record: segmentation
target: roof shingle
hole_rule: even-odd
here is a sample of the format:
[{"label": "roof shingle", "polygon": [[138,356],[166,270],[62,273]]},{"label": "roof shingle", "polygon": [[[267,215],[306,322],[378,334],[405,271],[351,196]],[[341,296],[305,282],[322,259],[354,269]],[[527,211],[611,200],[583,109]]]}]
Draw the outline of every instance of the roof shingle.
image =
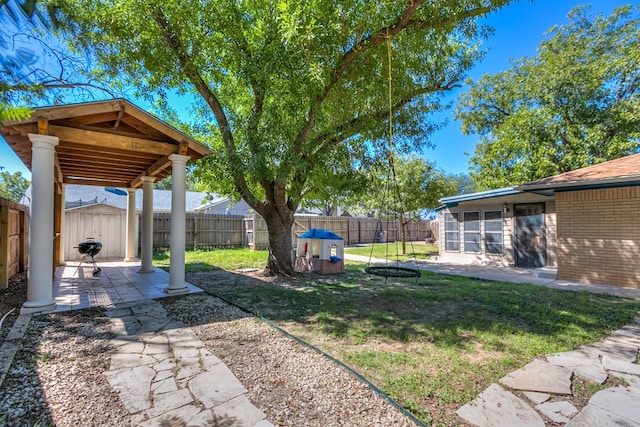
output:
[{"label": "roof shingle", "polygon": [[591,181],[611,180],[625,178],[640,177],[640,153],[620,158],[553,176],[545,178],[524,184],[520,187],[546,185],[550,185],[574,183],[587,183]]}]

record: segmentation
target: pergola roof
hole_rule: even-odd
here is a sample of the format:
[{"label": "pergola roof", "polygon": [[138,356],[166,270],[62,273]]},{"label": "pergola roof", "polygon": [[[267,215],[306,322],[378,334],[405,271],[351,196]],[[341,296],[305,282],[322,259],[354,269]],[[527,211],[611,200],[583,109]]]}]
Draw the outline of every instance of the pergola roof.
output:
[{"label": "pergola roof", "polygon": [[188,155],[193,161],[212,153],[207,147],[123,99],[110,100],[49,107],[36,108],[29,119],[18,121],[9,121],[0,129],[0,133],[27,167],[31,170],[31,143],[27,134],[44,134],[59,137],[59,144],[56,148],[55,168],[56,182],[126,188],[142,187],[142,176],[152,176],[159,180],[171,175],[171,162],[168,157],[172,154]]}]

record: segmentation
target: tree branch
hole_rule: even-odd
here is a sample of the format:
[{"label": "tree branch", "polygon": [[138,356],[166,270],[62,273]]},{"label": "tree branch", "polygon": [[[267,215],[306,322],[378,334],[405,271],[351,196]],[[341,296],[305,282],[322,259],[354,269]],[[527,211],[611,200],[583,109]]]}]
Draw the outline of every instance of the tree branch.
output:
[{"label": "tree branch", "polygon": [[307,138],[315,122],[315,118],[318,110],[331,91],[340,80],[346,70],[355,59],[361,56],[372,47],[385,42],[388,37],[391,38],[403,31],[410,22],[410,19],[424,0],[412,0],[395,23],[381,29],[370,36],[355,44],[348,50],[344,54],[334,70],[328,83],[324,88],[323,92],[317,96],[307,115],[307,119],[303,128],[296,137],[296,146]]},{"label": "tree branch", "polygon": [[[360,124],[373,119],[380,120],[388,116],[390,110],[385,107],[366,115],[357,117],[351,120],[341,124],[319,136],[313,139],[311,145],[317,148],[309,155],[311,158],[320,155],[348,138],[353,136],[360,131]],[[438,85],[419,88],[394,104],[392,107],[392,112],[396,112],[402,108],[417,97],[429,93],[442,92],[461,87],[457,82],[450,82]]]},{"label": "tree branch", "polygon": [[[304,126],[297,136],[296,146],[308,137],[315,122],[317,111],[333,88],[340,80],[346,70],[354,60],[362,55],[371,48],[386,42],[387,38],[393,38],[409,27],[414,27],[426,30],[438,29],[467,18],[483,15],[491,11],[494,7],[490,6],[479,7],[454,14],[446,15],[446,19],[434,22],[412,19],[418,9],[422,4],[424,0],[410,0],[408,4],[396,22],[382,28],[360,42],[355,44],[345,52],[332,74],[329,82],[325,87],[322,93],[317,96],[314,103],[310,108]],[[498,6],[506,3],[510,0],[500,0]]]},{"label": "tree branch", "polygon": [[243,172],[240,167],[241,163],[228,119],[222,105],[217,97],[198,72],[178,35],[171,27],[167,19],[159,8],[152,12],[153,18],[160,28],[163,38],[171,49],[176,54],[180,67],[213,112],[219,129],[221,133],[224,146],[230,161],[229,165],[236,188],[244,200],[257,211],[261,203],[250,190]]}]

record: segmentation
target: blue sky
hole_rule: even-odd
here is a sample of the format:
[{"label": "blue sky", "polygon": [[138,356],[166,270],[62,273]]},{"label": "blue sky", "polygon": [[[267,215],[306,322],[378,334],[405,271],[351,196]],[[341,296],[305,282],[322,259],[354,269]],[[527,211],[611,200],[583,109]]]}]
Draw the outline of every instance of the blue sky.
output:
[{"label": "blue sky", "polygon": [[[591,13],[595,14],[610,15],[616,7],[627,4],[639,5],[640,1],[604,0],[536,0],[532,1],[520,0],[505,7],[487,17],[487,22],[495,28],[495,33],[485,44],[489,51],[484,60],[476,65],[468,75],[475,81],[485,74],[499,72],[510,68],[512,59],[535,55],[537,47],[544,38],[544,33],[555,24],[561,25],[568,22],[567,13],[578,4],[591,4]],[[432,140],[437,146],[433,149],[424,150],[424,156],[449,173],[467,173],[469,156],[473,153],[477,140],[477,136],[465,136],[461,134],[459,123],[454,121],[452,112],[444,112],[442,118],[449,118],[449,126],[432,136]],[[0,165],[10,172],[20,171],[29,179],[30,173],[5,142],[0,140]],[[456,96],[468,88],[464,86],[451,94],[454,103]]]}]

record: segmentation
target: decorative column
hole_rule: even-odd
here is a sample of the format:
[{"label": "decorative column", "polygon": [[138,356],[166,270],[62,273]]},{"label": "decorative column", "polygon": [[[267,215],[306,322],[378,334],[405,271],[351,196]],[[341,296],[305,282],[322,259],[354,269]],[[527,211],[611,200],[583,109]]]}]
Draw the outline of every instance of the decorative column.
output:
[{"label": "decorative column", "polygon": [[126,236],[126,255],[124,261],[127,262],[131,262],[136,261],[136,250],[135,246],[136,230],[136,202],[135,198],[136,192],[136,188],[127,188],[127,213]]},{"label": "decorative column", "polygon": [[57,307],[53,296],[53,287],[51,269],[53,262],[54,202],[54,169],[55,147],[59,144],[59,139],[53,136],[36,134],[29,134],[28,136],[32,143],[32,162],[31,166],[32,176],[32,194],[30,210],[29,234],[30,238],[29,249],[27,300],[20,309],[21,314],[35,313],[52,311]]},{"label": "decorative column", "polygon": [[153,184],[156,178],[149,176],[142,177],[143,185],[143,201],[142,224],[141,260],[141,266],[140,273],[149,273],[154,271],[152,264],[153,242]]},{"label": "decorative column", "polygon": [[186,213],[185,209],[186,187],[186,163],[191,157],[177,154],[173,154],[168,157],[172,162],[172,197],[170,231],[170,276],[169,285],[164,291],[169,294],[179,294],[188,292],[188,288],[185,283],[185,251],[186,229]]}]

